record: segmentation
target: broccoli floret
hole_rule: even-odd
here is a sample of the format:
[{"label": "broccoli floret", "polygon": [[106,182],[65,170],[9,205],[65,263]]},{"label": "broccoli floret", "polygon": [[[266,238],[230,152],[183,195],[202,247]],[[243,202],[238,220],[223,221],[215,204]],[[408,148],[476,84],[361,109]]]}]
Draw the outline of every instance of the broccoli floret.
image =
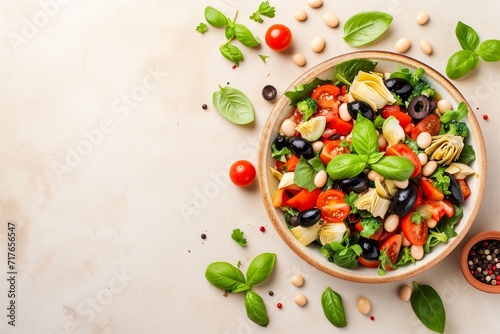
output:
[{"label": "broccoli floret", "polygon": [[458,121],[452,121],[448,123],[442,123],[443,125],[443,134],[450,134],[458,136],[465,137],[464,138],[468,136],[469,132],[468,128],[465,122]]},{"label": "broccoli floret", "polygon": [[432,179],[433,177],[433,185],[440,190],[443,194],[448,195],[452,194],[451,193],[449,189],[450,185],[450,178],[445,173],[445,168],[441,166],[438,166],[437,168],[431,176]]},{"label": "broccoli floret", "polygon": [[297,107],[299,111],[303,116],[303,121],[306,121],[316,112],[317,108],[317,102],[315,99],[311,98],[305,98],[307,99],[301,101],[297,103]]},{"label": "broccoli floret", "polygon": [[409,102],[415,97],[420,95],[424,95],[429,98],[430,98],[434,97],[435,91],[429,84],[429,83],[423,80],[419,79],[413,86],[413,90],[407,100]]}]

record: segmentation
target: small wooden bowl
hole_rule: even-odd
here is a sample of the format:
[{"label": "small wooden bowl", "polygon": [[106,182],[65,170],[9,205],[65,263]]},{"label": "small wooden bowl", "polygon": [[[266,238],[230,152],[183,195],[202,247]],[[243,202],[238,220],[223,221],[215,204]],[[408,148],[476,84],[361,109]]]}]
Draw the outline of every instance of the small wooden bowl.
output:
[{"label": "small wooden bowl", "polygon": [[470,251],[473,246],[482,241],[489,240],[495,240],[500,241],[500,231],[486,231],[478,234],[472,237],[464,246],[461,253],[460,263],[462,272],[467,281],[475,288],[481,291],[489,293],[498,294],[500,293],[500,285],[492,285],[484,283],[476,279],[470,272],[468,265],[468,256]]}]

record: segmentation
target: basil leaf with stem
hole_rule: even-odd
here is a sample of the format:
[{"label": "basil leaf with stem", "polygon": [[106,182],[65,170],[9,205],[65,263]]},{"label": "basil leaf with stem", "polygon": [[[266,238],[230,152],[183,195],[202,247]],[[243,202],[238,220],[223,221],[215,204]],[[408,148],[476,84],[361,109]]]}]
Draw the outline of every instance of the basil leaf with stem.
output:
[{"label": "basil leaf with stem", "polygon": [[206,270],[205,275],[206,279],[214,286],[225,291],[236,292],[248,290],[250,287],[245,283],[245,279],[241,270],[237,268],[231,264],[226,262],[214,262],[209,265]]},{"label": "basil leaf with stem", "polygon": [[413,284],[414,288],[410,299],[412,308],[417,316],[427,328],[439,333],[444,333],[446,320],[446,315],[443,303],[438,293],[430,285],[420,285],[414,281]]},{"label": "basil leaf with stem", "polygon": [[222,45],[219,50],[220,50],[221,54],[227,59],[231,61],[237,66],[239,66],[239,62],[244,60],[244,57],[240,49],[237,47],[228,43],[227,43],[223,45]]},{"label": "basil leaf with stem", "polygon": [[241,24],[235,24],[234,27],[234,35],[238,41],[239,41],[244,45],[251,48],[256,46],[260,44],[260,41],[252,34],[248,28]]},{"label": "basil leaf with stem", "polygon": [[412,162],[408,159],[403,157],[397,156],[384,156],[376,163],[371,165],[371,168],[378,173],[388,179],[398,181],[404,181],[408,179],[412,174],[414,170],[414,166]]},{"label": "basil leaf with stem", "polygon": [[492,39],[484,41],[480,46],[477,52],[480,57],[485,61],[490,62],[500,61],[500,40],[495,40]]},{"label": "basil leaf with stem", "polygon": [[219,28],[228,25],[229,22],[227,18],[223,13],[216,9],[210,6],[207,6],[204,11],[204,14],[205,18],[209,24],[215,27]]},{"label": "basil leaf with stem", "polygon": [[463,50],[469,50],[475,52],[479,45],[479,37],[475,30],[469,26],[459,21],[457,24],[455,31],[456,36]]},{"label": "basil leaf with stem", "polygon": [[259,23],[263,23],[263,19],[261,17],[261,15],[271,18],[275,17],[275,7],[271,6],[268,1],[263,1],[259,6],[258,10],[252,14],[249,18]]},{"label": "basil leaf with stem", "polygon": [[334,180],[343,179],[355,177],[361,173],[368,164],[358,155],[354,154],[340,154],[335,157],[328,163],[327,168],[327,173],[333,181]]},{"label": "basil leaf with stem", "polygon": [[341,296],[337,292],[333,291],[329,286],[322,294],[321,302],[324,314],[329,321],[335,326],[341,328],[346,326],[347,324],[346,318]]},{"label": "basil leaf with stem", "polygon": [[219,90],[213,93],[212,101],[217,111],[226,119],[235,124],[242,125],[250,123],[254,121],[254,109],[249,99],[244,93],[237,89],[229,86],[223,87],[219,86]]},{"label": "basil leaf with stem", "polygon": [[361,46],[372,42],[382,35],[389,27],[393,19],[393,18],[389,13],[374,11],[369,11],[356,14],[351,17],[345,22],[344,29],[344,39],[350,46]]},{"label": "basil leaf with stem", "polygon": [[247,284],[250,286],[260,283],[267,279],[272,272],[276,259],[276,255],[272,253],[263,253],[254,258],[250,264],[247,270],[246,274]]},{"label": "basil leaf with stem", "polygon": [[361,156],[366,155],[366,159],[362,159],[367,161],[369,156],[373,153],[377,153],[379,148],[378,143],[378,138],[374,124],[371,121],[360,114],[359,113],[357,118],[352,131],[352,144],[356,152]]},{"label": "basil leaf with stem", "polygon": [[264,327],[268,325],[269,320],[266,308],[263,299],[255,292],[251,290],[247,290],[244,298],[246,311],[248,318],[257,324]]},{"label": "basil leaf with stem", "polygon": [[472,51],[468,50],[460,50],[452,55],[448,61],[446,68],[446,75],[451,79],[458,79],[464,76],[469,72],[477,67],[479,63],[479,58],[478,54]]},{"label": "basil leaf with stem", "polygon": [[373,61],[364,59],[352,59],[343,62],[339,64],[335,67],[335,75],[336,79],[348,86],[350,86],[355,77],[360,71],[369,72],[373,71],[376,67],[377,63]]}]

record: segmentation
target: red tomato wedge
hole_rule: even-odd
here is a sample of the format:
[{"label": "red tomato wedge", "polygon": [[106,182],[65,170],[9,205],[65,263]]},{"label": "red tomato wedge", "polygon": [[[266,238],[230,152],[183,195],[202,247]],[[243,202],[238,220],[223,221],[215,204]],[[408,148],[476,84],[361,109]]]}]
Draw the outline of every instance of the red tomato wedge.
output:
[{"label": "red tomato wedge", "polygon": [[418,136],[421,132],[428,132],[433,136],[435,136],[439,134],[441,125],[441,122],[439,118],[440,117],[435,114],[429,114],[420,121],[415,127],[412,132],[411,137],[414,140],[416,140]]},{"label": "red tomato wedge", "polygon": [[[381,251],[386,250],[386,254],[389,259],[391,263],[395,265],[397,261],[401,247],[403,239],[403,236],[400,234],[395,234],[388,239],[383,243],[381,247]],[[394,269],[386,265],[386,270],[392,270]]]},{"label": "red tomato wedge", "polygon": [[322,214],[322,219],[328,222],[336,223],[337,222],[341,222],[347,218],[351,209],[344,201],[344,194],[341,190],[331,189],[321,193],[317,200],[316,206],[321,210]]},{"label": "red tomato wedge", "polygon": [[305,211],[303,210],[314,208],[317,200],[322,190],[318,188],[311,191],[304,189],[294,196],[287,201],[287,205],[299,211]]},{"label": "red tomato wedge", "polygon": [[428,233],[428,227],[426,223],[424,222],[417,223],[410,220],[414,212],[414,210],[402,218],[401,223],[401,228],[404,235],[407,240],[413,245],[420,246],[424,245],[427,239]]},{"label": "red tomato wedge", "polygon": [[467,181],[464,179],[457,179],[458,184],[459,184],[462,191],[464,198],[464,202],[471,194],[471,190],[469,186],[468,185]]},{"label": "red tomato wedge", "polygon": [[381,114],[384,119],[386,119],[390,117],[390,116],[394,116],[399,122],[400,126],[404,129],[410,124],[412,123],[412,119],[411,116],[406,113],[401,111],[399,105],[386,105],[383,109]]},{"label": "red tomato wedge", "polygon": [[400,156],[406,158],[410,160],[414,166],[414,171],[410,177],[414,177],[420,174],[422,167],[420,161],[414,151],[412,150],[406,145],[402,143],[399,143],[394,145],[387,148],[385,155],[388,156]]},{"label": "red tomato wedge", "polygon": [[380,260],[371,259],[367,259],[360,255],[357,259],[360,264],[366,267],[371,268],[377,268],[380,264]]},{"label": "red tomato wedge", "polygon": [[434,186],[431,180],[421,176],[420,180],[420,184],[422,192],[423,197],[434,201],[440,201],[444,199],[444,195],[438,188]]},{"label": "red tomato wedge", "polygon": [[338,107],[339,103],[337,98],[341,91],[340,88],[332,84],[326,84],[318,87],[312,92],[311,97],[316,100],[320,108],[328,109],[338,114]]},{"label": "red tomato wedge", "polygon": [[338,140],[332,140],[334,141],[329,141],[325,144],[320,153],[320,157],[321,161],[325,164],[327,164],[336,156],[340,154],[343,154],[350,153],[348,148],[346,147],[340,146],[342,141]]}]

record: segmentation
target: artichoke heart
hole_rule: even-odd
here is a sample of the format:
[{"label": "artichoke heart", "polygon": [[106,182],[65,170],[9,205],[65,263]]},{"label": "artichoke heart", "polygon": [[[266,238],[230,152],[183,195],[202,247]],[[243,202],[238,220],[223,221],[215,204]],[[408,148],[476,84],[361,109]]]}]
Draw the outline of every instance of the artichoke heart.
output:
[{"label": "artichoke heart", "polygon": [[301,136],[309,141],[314,141],[320,138],[324,131],[326,127],[326,116],[318,116],[311,119],[305,122],[300,123],[295,129],[301,134]]},{"label": "artichoke heart", "polygon": [[386,87],[381,77],[373,74],[362,71],[360,71],[354,79],[351,86],[350,92],[355,99],[363,101],[369,104],[373,110],[381,109],[388,104],[392,104],[396,102],[392,94]]},{"label": "artichoke heart", "polygon": [[279,181],[281,181],[283,174],[276,169],[277,168],[269,167],[269,171],[270,170],[272,176],[274,177]]},{"label": "artichoke heart", "polygon": [[367,192],[358,197],[358,198],[354,204],[357,209],[369,211],[374,217],[379,217],[383,218],[387,212],[391,203],[389,199],[383,198],[375,188],[370,188]]},{"label": "artichoke heart", "polygon": [[319,232],[319,240],[323,246],[332,242],[337,242],[342,243],[344,236],[348,230],[347,225],[343,222],[339,223],[329,223],[322,225],[322,226]]},{"label": "artichoke heart", "polygon": [[287,172],[282,175],[278,186],[278,189],[284,188],[290,186],[295,185],[294,180],[294,172]]},{"label": "artichoke heart", "polygon": [[463,163],[457,162],[452,162],[445,171],[446,172],[452,175],[457,179],[465,179],[467,176],[475,174],[475,171],[469,166]]},{"label": "artichoke heart", "polygon": [[434,136],[433,135],[431,144],[425,151],[431,160],[435,160],[438,164],[443,165],[448,165],[459,158],[460,155],[464,146],[463,137],[450,134],[446,134],[442,135]]},{"label": "artichoke heart", "polygon": [[383,136],[384,136],[388,143],[388,146],[392,146],[396,144],[405,140],[405,134],[404,130],[401,126],[397,118],[393,116],[390,116],[384,121],[382,129]]},{"label": "artichoke heart", "polygon": [[317,239],[318,239],[320,230],[322,228],[321,221],[322,223],[321,219],[319,222],[309,227],[296,226],[296,227],[291,228],[291,231],[297,239],[303,246],[307,246],[308,245]]}]

